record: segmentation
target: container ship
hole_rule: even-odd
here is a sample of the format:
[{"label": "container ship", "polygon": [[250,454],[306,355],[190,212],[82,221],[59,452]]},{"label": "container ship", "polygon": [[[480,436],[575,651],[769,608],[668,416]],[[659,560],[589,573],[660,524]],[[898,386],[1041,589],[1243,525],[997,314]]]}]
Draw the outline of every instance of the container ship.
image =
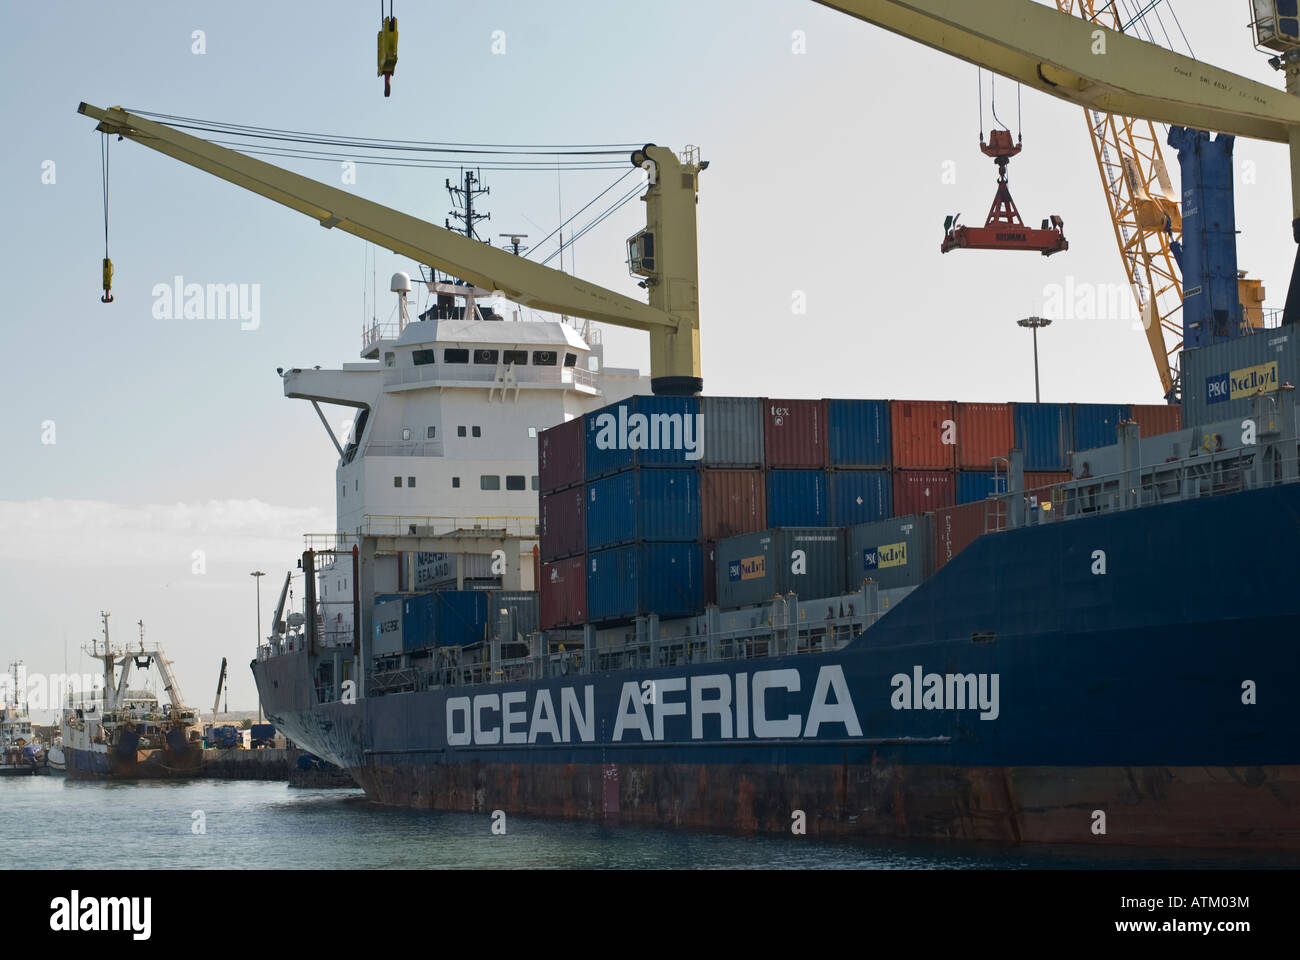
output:
[{"label": "container ship", "polygon": [[[1295,563],[1300,524],[1295,404],[1288,390],[1241,389],[1223,406],[1190,392],[1185,405],[1014,404],[630,395],[609,404],[561,371],[584,371],[583,346],[566,326],[464,318],[410,322],[395,339],[364,344],[374,382],[337,471],[340,535],[303,553],[305,615],[281,621],[252,666],[266,715],[292,740],[349,772],[375,801],[402,806],[594,819],[609,822],[781,833],[799,821],[818,836],[1263,848],[1300,847],[1300,779],[1288,693],[1300,680],[1289,638],[1300,623]],[[1278,385],[1300,374],[1288,332],[1271,328],[1185,354],[1185,369],[1208,380],[1263,366]],[[461,360],[532,351],[546,338],[558,353],[550,382],[528,395],[547,409],[503,409]],[[326,399],[360,379],[355,371],[287,371],[285,394]],[[444,517],[422,517],[396,499],[429,488]],[[500,476],[520,495],[498,520]],[[501,439],[496,461],[476,451]]]}]

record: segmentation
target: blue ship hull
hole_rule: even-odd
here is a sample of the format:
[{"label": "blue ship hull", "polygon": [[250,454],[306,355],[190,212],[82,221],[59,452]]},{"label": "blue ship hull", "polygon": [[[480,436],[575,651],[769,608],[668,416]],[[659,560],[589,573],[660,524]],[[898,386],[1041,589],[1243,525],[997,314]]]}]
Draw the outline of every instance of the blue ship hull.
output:
[{"label": "blue ship hull", "polygon": [[314,706],[308,656],[300,652],[252,664],[267,714],[291,739],[351,772],[374,800],[401,805],[609,819],[641,823],[784,833],[801,819],[816,834],[1300,849],[1300,725],[1293,705],[1300,686],[1300,483],[1020,529],[980,538],[854,642],[839,651],[424,691]]}]

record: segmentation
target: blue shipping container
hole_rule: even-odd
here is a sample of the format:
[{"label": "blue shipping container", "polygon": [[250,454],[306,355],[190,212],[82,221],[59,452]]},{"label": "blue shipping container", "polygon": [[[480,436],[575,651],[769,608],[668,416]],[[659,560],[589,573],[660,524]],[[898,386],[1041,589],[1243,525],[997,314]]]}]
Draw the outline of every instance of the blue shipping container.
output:
[{"label": "blue shipping container", "polygon": [[767,524],[769,528],[790,527],[822,527],[830,524],[828,501],[827,473],[820,470],[770,470],[767,475]]},{"label": "blue shipping container", "polygon": [[424,593],[405,597],[402,602],[402,652],[410,652],[426,649],[437,645],[434,624],[434,593]]},{"label": "blue shipping container", "polygon": [[1067,404],[1039,404],[1015,403],[1014,410],[1016,447],[1024,452],[1024,469],[1028,471],[1062,471],[1070,468],[1066,450],[1073,439],[1072,409]]},{"label": "blue shipping container", "polygon": [[957,505],[984,501],[991,494],[1007,493],[1007,476],[1005,472],[977,471],[960,471],[957,476]]},{"label": "blue shipping container", "polygon": [[698,397],[635,396],[586,415],[586,480],[592,480],[634,466],[698,467],[703,453],[704,437]]},{"label": "blue shipping container", "polygon": [[699,540],[701,527],[699,473],[692,470],[654,470],[634,469],[589,483],[586,491],[587,545],[589,551],[639,541],[663,542]]},{"label": "blue shipping container", "polygon": [[438,646],[467,646],[486,639],[487,617],[487,591],[441,591],[434,594],[434,634]]},{"label": "blue shipping container", "polygon": [[864,400],[840,399],[828,401],[830,464],[837,467],[889,467],[892,461],[891,431],[891,414],[888,400]]},{"label": "blue shipping container", "polygon": [[696,543],[644,543],[595,552],[587,560],[587,598],[590,621],[597,622],[628,620],[653,613],[663,618],[693,616],[702,614],[704,603],[701,546]]},{"label": "blue shipping container", "polygon": [[1120,422],[1130,420],[1131,410],[1130,405],[1089,404],[1075,404],[1074,409],[1074,433],[1072,450],[1076,452],[1114,445],[1118,442],[1116,428]]},{"label": "blue shipping container", "polygon": [[893,510],[892,495],[892,478],[888,470],[836,470],[829,474],[830,525],[844,527],[881,520],[892,516]]}]

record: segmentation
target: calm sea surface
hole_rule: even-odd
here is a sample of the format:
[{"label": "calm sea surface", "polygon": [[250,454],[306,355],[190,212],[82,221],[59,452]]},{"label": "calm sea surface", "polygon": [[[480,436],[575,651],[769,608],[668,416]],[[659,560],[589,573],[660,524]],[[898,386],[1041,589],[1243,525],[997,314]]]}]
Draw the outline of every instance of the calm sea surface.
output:
[{"label": "calm sea surface", "polygon": [[488,815],[395,810],[368,803],[359,790],[303,790],[272,781],[221,781],[114,783],[78,781],[49,777],[0,778],[0,838],[4,838],[3,867],[21,869],[76,868],[277,868],[300,869],[375,868],[653,868],[698,869],[736,868],[821,869],[1105,868],[1188,868],[1296,865],[1291,861],[1168,852],[1110,854],[1092,849],[1011,850],[925,845],[884,846],[825,842],[805,837],[759,839],[625,827],[612,830],[591,824],[508,817],[505,836],[493,836]]}]

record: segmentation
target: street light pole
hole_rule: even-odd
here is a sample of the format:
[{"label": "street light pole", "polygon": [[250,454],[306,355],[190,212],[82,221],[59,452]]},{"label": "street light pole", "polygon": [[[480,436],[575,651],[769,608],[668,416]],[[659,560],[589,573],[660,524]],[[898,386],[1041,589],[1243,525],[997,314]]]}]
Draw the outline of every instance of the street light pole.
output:
[{"label": "street light pole", "polygon": [[1052,319],[1037,317],[1030,317],[1017,321],[1019,326],[1032,329],[1033,335],[1034,366],[1035,382],[1035,394],[1036,404],[1041,402],[1037,337],[1037,329],[1051,325]]},{"label": "street light pole", "polygon": [[[260,606],[260,579],[266,574],[259,570],[249,574],[255,579],[256,586],[257,606],[257,645],[255,648],[255,657],[261,643]],[[260,701],[260,690],[258,696],[258,722],[262,723],[262,709]]]}]

